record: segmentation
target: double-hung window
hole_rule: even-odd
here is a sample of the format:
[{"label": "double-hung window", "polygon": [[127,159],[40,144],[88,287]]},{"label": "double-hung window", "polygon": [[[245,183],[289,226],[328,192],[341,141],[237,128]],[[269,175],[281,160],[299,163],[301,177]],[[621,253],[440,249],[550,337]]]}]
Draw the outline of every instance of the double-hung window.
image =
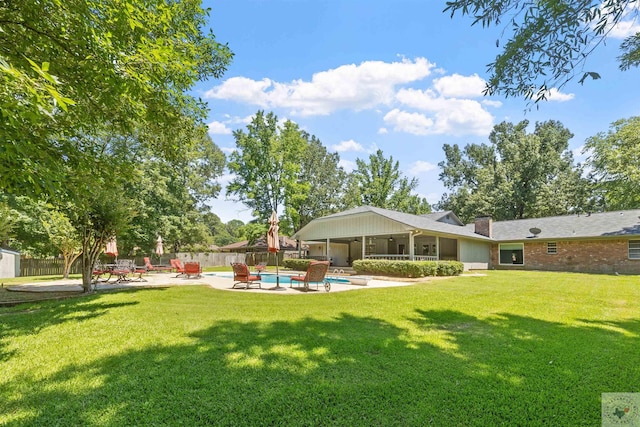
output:
[{"label": "double-hung window", "polygon": [[640,240],[629,240],[628,247],[628,258],[631,259],[636,259],[640,260]]}]

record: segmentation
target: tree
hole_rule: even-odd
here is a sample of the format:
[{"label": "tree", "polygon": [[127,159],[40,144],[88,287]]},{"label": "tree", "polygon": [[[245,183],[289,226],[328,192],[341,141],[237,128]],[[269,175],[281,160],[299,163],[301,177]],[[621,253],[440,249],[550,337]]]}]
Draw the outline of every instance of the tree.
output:
[{"label": "tree", "polygon": [[[230,155],[228,169],[237,176],[227,186],[227,195],[236,196],[238,200],[253,210],[253,214],[259,221],[266,222],[273,211],[278,212],[283,205],[286,210],[285,215],[291,217],[296,205],[295,200],[303,196],[309,189],[309,184],[298,180],[301,169],[300,161],[306,151],[307,143],[297,125],[289,120],[281,126],[278,125],[276,115],[272,112],[265,115],[263,111],[258,111],[250,124],[247,125],[247,131],[237,130],[233,133],[236,142],[237,150]],[[287,226],[282,226],[282,232],[290,231]]]},{"label": "tree", "polygon": [[115,0],[57,0],[46,2],[32,0],[3,2],[0,8],[0,137],[3,145],[0,155],[0,188],[18,194],[64,192],[66,167],[84,159],[78,137],[89,130],[108,122],[125,133],[142,124],[154,134],[164,135],[156,154],[164,156],[173,155],[178,147],[179,135],[182,129],[198,125],[206,115],[206,106],[186,93],[196,81],[222,75],[232,55],[227,47],[216,42],[215,36],[202,32],[208,13],[201,8],[199,0],[172,1],[156,0],[130,0],[125,3]]},{"label": "tree", "polygon": [[592,175],[596,182],[596,187],[603,198],[603,204],[607,210],[626,209],[636,209],[640,207],[640,117],[632,117],[614,122],[607,133],[602,132],[588,139],[585,145],[584,152],[590,154],[587,161],[592,170]]},{"label": "tree", "polygon": [[66,215],[61,212],[54,209],[46,209],[40,218],[52,244],[59,250],[64,262],[63,271],[63,278],[68,278],[71,267],[73,263],[82,253],[82,242],[78,232]]},{"label": "tree", "polygon": [[[624,20],[638,19],[640,0],[595,0],[575,1],[549,0],[545,1],[527,0],[488,1],[483,0],[447,0],[445,11],[449,11],[452,17],[457,13],[474,16],[473,25],[480,23],[484,27],[506,23],[504,32],[511,31],[511,36],[503,46],[503,50],[488,67],[491,74],[484,94],[503,94],[507,96],[523,96],[527,99],[535,98],[536,102],[545,98],[550,88],[562,88],[567,82],[582,74],[580,84],[588,78],[597,79],[601,76],[595,71],[582,72],[587,59],[594,49],[605,42],[614,25]],[[624,70],[640,65],[640,32],[627,36],[621,45],[620,69]]]},{"label": "tree", "polygon": [[369,156],[369,164],[361,159],[356,159],[357,168],[352,173],[350,177],[346,197],[348,206],[354,206],[367,205],[409,213],[420,214],[430,212],[430,206],[424,198],[412,193],[418,185],[418,181],[415,177],[410,180],[402,176],[398,161],[394,162],[393,157],[385,158],[381,149]]},{"label": "tree", "polygon": [[290,200],[288,204],[292,209],[289,210],[293,229],[298,230],[314,219],[340,210],[345,184],[347,180],[347,174],[339,164],[340,159],[338,153],[328,153],[326,147],[313,135],[303,132],[303,136],[307,142],[307,148],[303,157],[300,161],[301,167],[299,178],[299,182],[308,184],[308,190],[302,193],[294,200]]},{"label": "tree", "polygon": [[469,144],[462,150],[456,145],[444,145],[446,160],[440,163],[440,180],[451,193],[443,195],[437,209],[452,210],[465,222],[470,222],[476,215],[490,215],[497,220],[507,220],[565,214],[575,211],[586,210],[588,205],[587,180],[582,177],[582,166],[574,166],[572,154],[568,147],[568,141],[573,135],[558,121],[536,123],[533,134],[528,134],[526,130],[529,122],[525,120],[517,124],[504,122],[495,126],[489,138],[490,144]]},{"label": "tree", "polygon": [[0,201],[0,246],[4,246],[9,239],[13,236],[13,230],[15,226],[16,221],[15,216],[12,211],[10,207],[4,202]]}]

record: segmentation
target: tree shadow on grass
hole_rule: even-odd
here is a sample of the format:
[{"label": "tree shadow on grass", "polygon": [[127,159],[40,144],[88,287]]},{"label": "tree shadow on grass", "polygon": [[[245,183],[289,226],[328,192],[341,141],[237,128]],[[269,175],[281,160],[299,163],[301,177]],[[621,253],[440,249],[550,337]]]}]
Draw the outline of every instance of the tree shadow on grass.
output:
[{"label": "tree shadow on grass", "polygon": [[[588,323],[573,326],[505,313],[484,320],[456,311],[418,310],[405,328],[377,319],[346,314],[327,320],[309,318],[294,322],[252,322],[224,321],[186,336],[188,343],[166,346],[158,345],[99,359],[97,363],[67,366],[46,379],[23,374],[6,383],[1,414],[12,414],[4,425],[252,425],[346,425],[350,426],[465,425],[600,425],[600,393],[608,391],[635,391],[640,383],[638,350],[640,321]],[[95,312],[103,310],[98,303]]]},{"label": "tree shadow on grass", "polygon": [[[42,301],[34,303],[20,305],[0,312],[0,361],[7,360],[14,355],[16,351],[7,351],[4,344],[6,339],[17,336],[30,335],[36,334],[46,328],[68,322],[80,322],[101,317],[114,309],[137,305],[136,301],[109,303],[103,302],[101,294],[79,296],[75,298],[68,298],[61,301]],[[119,290],[120,293],[153,292],[163,290],[163,288],[147,288],[143,289]]]}]

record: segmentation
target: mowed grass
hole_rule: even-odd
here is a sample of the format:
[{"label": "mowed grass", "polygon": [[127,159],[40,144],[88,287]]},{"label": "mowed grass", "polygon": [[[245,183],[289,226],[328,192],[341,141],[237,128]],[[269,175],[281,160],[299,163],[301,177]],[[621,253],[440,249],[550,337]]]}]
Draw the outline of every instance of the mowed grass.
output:
[{"label": "mowed grass", "polygon": [[0,309],[0,426],[55,425],[111,426],[137,425],[322,426],[460,426],[533,425],[566,426],[601,425],[601,392],[640,392],[640,277],[528,272],[489,272],[485,277],[460,277],[395,288],[368,289],[349,292],[286,295],[219,291],[200,286],[118,292]]}]

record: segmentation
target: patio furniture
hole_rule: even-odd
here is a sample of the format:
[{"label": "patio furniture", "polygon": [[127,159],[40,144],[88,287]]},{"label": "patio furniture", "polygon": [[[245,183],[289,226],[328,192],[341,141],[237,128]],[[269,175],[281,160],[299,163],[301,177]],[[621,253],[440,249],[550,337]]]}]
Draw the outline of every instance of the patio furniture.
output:
[{"label": "patio furniture", "polygon": [[258,272],[258,274],[266,270],[266,263],[262,262],[255,265],[255,268]]},{"label": "patio furniture", "polygon": [[148,271],[165,272],[170,272],[172,271],[174,267],[170,266],[158,265],[152,265],[149,257],[144,257],[145,266]]},{"label": "patio furniture", "polygon": [[136,273],[139,277],[130,279],[130,281],[142,282],[146,282],[147,280],[141,276],[149,271],[148,270],[146,266],[134,266],[132,272],[135,276]]},{"label": "patio furniture", "polygon": [[185,270],[180,260],[178,259],[171,259],[170,261],[171,265],[175,271],[175,272],[179,273],[174,277],[181,277],[185,275]]},{"label": "patio furniture", "polygon": [[187,280],[193,276],[195,277],[193,278],[198,278],[202,277],[201,272],[202,274],[202,270],[199,262],[186,262],[184,265],[184,275],[186,275]]},{"label": "patio furniture", "polygon": [[309,283],[316,283],[316,289],[319,289],[319,285],[320,283],[324,284],[325,291],[330,292],[331,285],[325,277],[329,267],[329,261],[310,262],[306,274],[303,276],[292,276],[290,279],[290,287],[292,287],[293,281],[302,282],[304,291],[309,291]]},{"label": "patio furniture", "polygon": [[111,276],[111,269],[103,263],[97,262],[92,270],[92,278],[91,283],[95,285],[96,284],[100,281],[101,277],[106,274],[110,274],[108,278],[103,280],[104,282],[108,281]]},{"label": "patio furniture", "polygon": [[121,259],[117,260],[115,265],[111,271],[111,275],[117,276],[116,283],[126,282],[131,280],[128,276],[134,269],[135,265],[133,260],[125,259]]},{"label": "patio furniture", "polygon": [[233,279],[235,283],[233,284],[232,288],[234,288],[238,285],[243,284],[245,285],[245,289],[249,289],[252,284],[257,284],[261,290],[261,282],[262,278],[259,273],[257,274],[251,274],[247,265],[243,263],[233,263],[232,266],[234,275]]}]

